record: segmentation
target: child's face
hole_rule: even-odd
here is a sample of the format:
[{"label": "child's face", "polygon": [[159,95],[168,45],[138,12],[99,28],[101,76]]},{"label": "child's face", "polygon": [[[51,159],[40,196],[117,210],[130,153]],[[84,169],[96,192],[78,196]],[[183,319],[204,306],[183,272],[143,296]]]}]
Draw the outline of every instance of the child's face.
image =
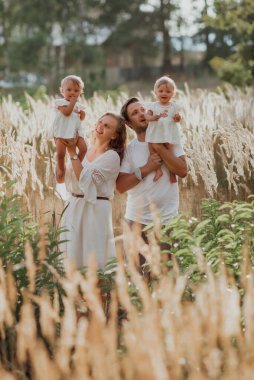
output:
[{"label": "child's face", "polygon": [[70,80],[66,82],[60,90],[61,90],[61,94],[63,95],[65,99],[69,100],[74,97],[77,98],[81,95],[82,90],[81,89],[78,85],[74,83]]},{"label": "child's face", "polygon": [[159,101],[163,104],[167,104],[171,99],[174,95],[174,91],[173,87],[170,86],[166,84],[163,84],[159,86],[155,91],[156,96]]}]

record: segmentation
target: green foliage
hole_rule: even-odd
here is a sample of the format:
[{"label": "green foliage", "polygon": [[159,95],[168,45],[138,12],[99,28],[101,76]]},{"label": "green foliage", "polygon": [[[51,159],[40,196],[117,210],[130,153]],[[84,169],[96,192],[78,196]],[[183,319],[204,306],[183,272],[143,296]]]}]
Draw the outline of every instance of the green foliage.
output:
[{"label": "green foliage", "polygon": [[44,290],[48,291],[51,297],[53,297],[54,290],[57,290],[61,299],[62,289],[55,274],[60,276],[64,274],[63,264],[61,257],[61,253],[58,247],[58,238],[61,231],[56,229],[52,226],[48,226],[48,233],[42,237],[38,230],[38,226],[34,223],[28,213],[23,211],[20,200],[17,196],[7,196],[5,192],[13,184],[9,182],[0,194],[0,255],[2,266],[5,271],[12,269],[18,291],[19,305],[17,305],[17,312],[22,301],[22,289],[29,287],[28,270],[26,263],[26,250],[31,249],[36,271],[35,278],[35,285],[34,294],[39,294]]},{"label": "green foliage", "polygon": [[[209,62],[211,67],[215,70],[217,74],[220,79],[226,82],[232,83],[233,85],[240,86],[250,85],[253,79],[251,70],[246,68],[244,63],[241,58],[236,55],[232,55],[231,58],[226,60],[218,57],[215,57]],[[251,64],[251,62],[248,63]]]},{"label": "green foliage", "polygon": [[9,52],[10,68],[12,72],[17,72],[21,69],[21,64],[25,66],[27,71],[33,72],[41,57],[40,56],[41,51],[46,43],[46,37],[41,33],[34,33],[33,35],[27,38],[20,39],[19,41],[14,41],[10,46]]},{"label": "green foliage", "polygon": [[254,201],[250,202],[237,201],[222,203],[213,199],[203,200],[202,209],[202,220],[180,216],[170,219],[167,225],[162,231],[163,235],[162,241],[170,245],[169,252],[177,258],[180,268],[182,272],[192,269],[191,279],[195,281],[202,279],[202,269],[199,264],[202,253],[206,261],[215,273],[219,272],[220,263],[223,261],[226,265],[229,271],[239,280],[241,271],[242,255],[242,251],[244,244],[248,244],[250,249],[250,258],[254,265]]},{"label": "green foliage", "polygon": [[254,0],[215,0],[213,8],[213,16],[207,17],[205,21],[208,26],[216,28],[218,30],[223,31],[224,39],[231,48],[230,54],[227,57],[227,61],[218,59],[217,57],[211,61],[211,65],[221,79],[237,85],[244,85],[249,84],[253,81],[254,75],[254,25],[253,21],[254,17]]}]

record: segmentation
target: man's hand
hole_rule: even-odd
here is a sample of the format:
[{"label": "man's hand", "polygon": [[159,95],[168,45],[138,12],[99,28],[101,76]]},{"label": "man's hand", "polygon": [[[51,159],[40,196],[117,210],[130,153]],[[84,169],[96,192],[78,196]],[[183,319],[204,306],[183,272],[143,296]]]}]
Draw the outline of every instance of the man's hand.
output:
[{"label": "man's hand", "polygon": [[170,172],[174,173],[179,176],[183,178],[187,175],[187,166],[186,159],[184,155],[182,156],[176,157],[174,153],[174,151],[173,144],[168,144],[168,147],[166,147],[162,144],[159,144],[153,143],[153,147],[154,149],[159,155]]},{"label": "man's hand", "polygon": [[162,162],[162,160],[159,154],[155,153],[152,153],[149,157],[146,165],[141,169],[142,173],[142,175],[147,175],[152,172],[156,170],[161,166]]},{"label": "man's hand", "polygon": [[[118,177],[116,183],[117,190],[121,193],[123,193],[131,189],[139,183],[140,183],[140,181],[136,176],[134,173],[122,173],[120,172]],[[161,166],[162,162],[161,158],[160,157],[157,153],[152,153],[149,157],[147,163],[142,167],[140,167],[140,169],[142,177],[146,177],[149,174],[154,171],[159,167]]]}]

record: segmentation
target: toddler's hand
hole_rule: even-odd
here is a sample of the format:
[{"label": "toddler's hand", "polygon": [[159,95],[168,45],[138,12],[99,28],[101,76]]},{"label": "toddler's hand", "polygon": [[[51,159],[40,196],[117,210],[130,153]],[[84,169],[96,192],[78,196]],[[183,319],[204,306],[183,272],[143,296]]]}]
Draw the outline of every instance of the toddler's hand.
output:
[{"label": "toddler's hand", "polygon": [[152,121],[158,121],[161,116],[160,114],[158,115],[153,115],[152,117]]},{"label": "toddler's hand", "polygon": [[160,117],[163,117],[164,118],[168,116],[168,110],[164,110],[160,115]]},{"label": "toddler's hand", "polygon": [[153,115],[153,121],[156,121],[160,119],[160,118],[164,118],[168,116],[168,113],[166,109],[165,111],[164,111],[161,113],[157,115]]},{"label": "toddler's hand", "polygon": [[75,95],[71,97],[69,101],[70,101],[71,104],[75,104],[77,102],[78,98],[78,96],[75,96]]},{"label": "toddler's hand", "polygon": [[80,118],[80,120],[84,120],[86,115],[85,111],[84,110],[80,110],[79,112]]},{"label": "toddler's hand", "polygon": [[180,114],[178,113],[173,116],[173,120],[176,122],[180,122],[182,118]]}]

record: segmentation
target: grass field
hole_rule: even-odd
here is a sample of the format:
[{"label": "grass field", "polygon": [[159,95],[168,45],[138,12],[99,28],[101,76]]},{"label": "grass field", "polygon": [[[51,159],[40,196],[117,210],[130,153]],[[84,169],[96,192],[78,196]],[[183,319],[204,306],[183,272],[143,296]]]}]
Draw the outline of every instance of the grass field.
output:
[{"label": "grass field", "polygon": [[[136,233],[121,229],[125,196],[116,195],[113,204],[118,262],[110,261],[99,273],[92,257],[87,272],[82,273],[69,266],[64,269],[57,243],[57,230],[41,224],[46,220],[57,224],[64,203],[55,196],[55,169],[54,146],[47,136],[53,110],[51,98],[36,100],[27,96],[27,107],[23,108],[10,98],[3,99],[0,108],[0,174],[0,380],[7,380],[184,380],[252,380],[254,368],[254,292],[254,203],[253,199],[254,187],[254,111],[253,88],[240,89],[228,87],[222,91],[188,90],[178,93],[185,115],[181,130],[189,168],[188,177],[180,182],[181,211],[185,214],[169,222],[168,228],[172,233],[155,228],[150,237],[150,244],[146,245]],[[118,112],[127,95],[122,93],[114,102],[96,95],[87,102],[87,117],[85,124],[87,136],[99,115],[109,110]],[[171,257],[160,252],[154,233],[161,234],[170,246]],[[142,252],[147,261],[149,274],[141,275],[137,268],[137,252]],[[126,264],[122,252],[123,243],[129,258]],[[32,220],[22,211],[25,207],[30,211]],[[21,200],[12,199],[12,194],[20,194]],[[14,180],[7,188],[3,183]],[[209,198],[201,207],[202,198]]]},{"label": "grass field", "polygon": [[[215,92],[198,89],[191,91],[187,86],[185,91],[178,94],[179,101],[183,104],[184,120],[181,126],[183,142],[187,158],[189,170],[187,178],[180,182],[181,188],[180,195],[181,199],[180,210],[195,215],[200,215],[199,200],[206,197],[213,197],[224,200],[244,199],[254,191],[254,152],[253,121],[254,117],[253,96],[253,88],[241,89],[230,87]],[[0,127],[1,171],[7,178],[16,180],[12,190],[24,197],[30,210],[37,220],[42,212],[50,216],[55,209],[57,215],[64,205],[54,196],[55,182],[55,170],[54,145],[48,140],[47,135],[53,111],[52,99],[48,98],[37,100],[27,96],[27,105],[26,110],[10,98],[3,98],[0,109]],[[87,136],[97,120],[104,112],[111,110],[118,113],[127,95],[123,93],[114,102],[110,97],[106,99],[96,95],[87,101],[87,116],[84,125]],[[123,213],[125,196],[116,195],[115,200],[117,205],[114,217],[115,225],[118,225]]]}]

